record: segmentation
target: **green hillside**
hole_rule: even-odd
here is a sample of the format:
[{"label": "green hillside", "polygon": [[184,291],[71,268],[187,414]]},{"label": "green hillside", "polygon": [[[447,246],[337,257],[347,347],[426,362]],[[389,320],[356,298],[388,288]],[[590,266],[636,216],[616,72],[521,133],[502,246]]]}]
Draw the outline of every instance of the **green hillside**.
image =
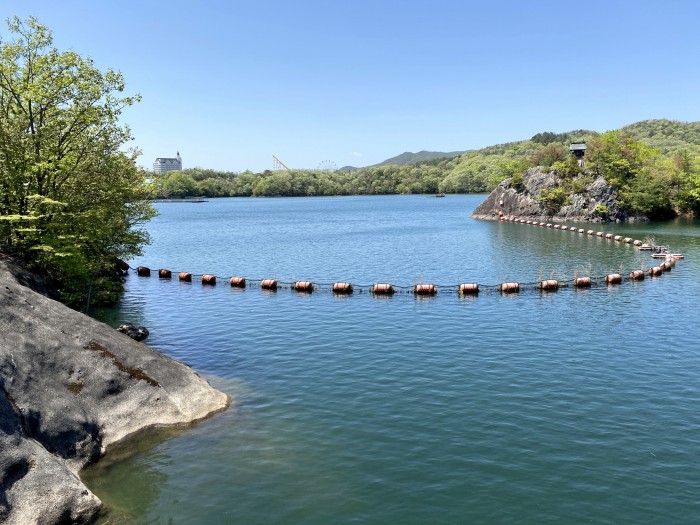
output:
[{"label": "green hillside", "polygon": [[586,141],[588,148],[586,155],[586,176],[603,175],[620,189],[620,203],[638,212],[658,217],[668,216],[677,212],[700,211],[700,122],[686,122],[663,120],[648,120],[603,133],[587,130],[577,130],[561,133],[541,132],[526,140],[495,145],[461,153],[422,152],[401,154],[378,165],[354,170],[343,169],[333,172],[314,170],[268,171],[261,173],[246,172],[239,174],[214,172],[200,169],[168,173],[154,182],[154,195],[159,197],[210,196],[292,196],[423,193],[487,193],[507,177],[518,177],[529,167],[540,166],[574,177],[581,171],[569,151],[571,141]]},{"label": "green hillside", "polygon": [[669,156],[684,149],[696,155],[700,155],[700,122],[685,122],[661,119],[641,121],[621,128],[622,133],[627,133],[636,139],[652,147],[660,150],[662,154]]}]

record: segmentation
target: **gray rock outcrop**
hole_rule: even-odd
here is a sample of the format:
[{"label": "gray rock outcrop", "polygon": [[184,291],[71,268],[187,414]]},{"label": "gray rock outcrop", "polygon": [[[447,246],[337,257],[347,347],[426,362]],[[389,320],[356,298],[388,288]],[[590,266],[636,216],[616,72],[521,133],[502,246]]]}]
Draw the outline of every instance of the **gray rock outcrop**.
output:
[{"label": "gray rock outcrop", "polygon": [[187,366],[171,359],[113,329],[36,292],[20,283],[27,277],[20,269],[0,258],[0,522],[8,525],[78,523],[91,521],[102,504],[81,482],[78,473],[82,467],[97,460],[110,445],[144,428],[187,424],[226,408],[230,400]]},{"label": "gray rock outcrop", "polygon": [[616,222],[646,220],[644,216],[632,216],[617,203],[617,191],[604,178],[583,174],[577,177],[580,191],[569,191],[567,201],[554,213],[546,207],[540,199],[544,191],[564,187],[562,178],[554,172],[543,171],[540,166],[526,170],[522,175],[522,184],[515,186],[511,177],[500,183],[482,203],[473,211],[473,217],[480,219],[498,219],[500,214],[517,218],[528,218],[541,221],[601,222],[612,221]]}]

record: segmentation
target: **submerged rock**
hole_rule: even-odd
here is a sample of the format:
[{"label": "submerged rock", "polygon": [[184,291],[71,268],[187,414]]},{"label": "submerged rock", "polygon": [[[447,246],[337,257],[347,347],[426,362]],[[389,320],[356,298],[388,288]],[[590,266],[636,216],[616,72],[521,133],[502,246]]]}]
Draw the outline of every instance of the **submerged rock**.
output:
[{"label": "submerged rock", "polygon": [[0,522],[14,525],[88,522],[95,516],[101,505],[100,500],[84,486],[77,475],[80,469],[100,458],[108,446],[144,428],[188,424],[228,407],[229,397],[214,389],[200,376],[185,364],[173,360],[109,327],[23,286],[17,276],[19,269],[0,259]]},{"label": "submerged rock", "polygon": [[617,190],[603,178],[584,173],[573,179],[571,186],[577,186],[579,191],[569,191],[563,204],[554,212],[543,204],[543,192],[565,187],[564,180],[557,173],[544,171],[540,166],[526,170],[522,175],[522,183],[515,187],[512,177],[500,183],[491,193],[473,212],[473,217],[480,219],[498,219],[500,215],[544,221],[601,222],[613,221],[617,222],[647,220],[643,215],[631,215],[617,203]]},{"label": "submerged rock", "polygon": [[150,333],[146,327],[137,327],[130,323],[126,323],[119,326],[117,330],[122,333],[137,341],[141,341],[148,337]]}]

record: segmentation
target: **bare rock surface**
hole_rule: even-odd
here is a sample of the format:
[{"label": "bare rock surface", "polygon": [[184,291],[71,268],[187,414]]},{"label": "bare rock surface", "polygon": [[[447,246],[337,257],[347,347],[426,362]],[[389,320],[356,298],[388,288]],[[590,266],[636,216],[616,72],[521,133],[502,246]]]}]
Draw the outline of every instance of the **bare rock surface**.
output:
[{"label": "bare rock surface", "polygon": [[108,446],[144,428],[187,424],[226,408],[230,400],[227,395],[214,389],[198,374],[184,364],[171,359],[111,328],[34,291],[23,284],[27,279],[25,272],[0,258],[0,522],[15,525],[89,522],[100,509],[101,503],[82,483],[77,475],[80,469],[99,458]]},{"label": "bare rock surface", "polygon": [[[472,216],[479,219],[498,219],[500,215],[544,221],[599,222],[612,221],[616,222],[646,220],[644,216],[632,216],[616,203],[617,191],[603,177],[595,177],[583,187],[583,191],[570,193],[566,204],[553,214],[539,201],[543,191],[561,187],[563,183],[562,178],[554,172],[544,171],[540,166],[526,170],[522,175],[522,184],[516,187],[511,178],[503,180],[475,210]],[[605,212],[601,213],[602,208]]]}]

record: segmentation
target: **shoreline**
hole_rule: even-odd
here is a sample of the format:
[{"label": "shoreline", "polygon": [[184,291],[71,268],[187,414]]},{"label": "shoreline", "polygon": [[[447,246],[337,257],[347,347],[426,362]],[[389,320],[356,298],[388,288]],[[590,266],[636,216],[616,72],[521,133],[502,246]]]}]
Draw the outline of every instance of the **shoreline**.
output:
[{"label": "shoreline", "polygon": [[3,258],[0,262],[0,464],[0,521],[13,525],[38,523],[89,523],[98,516],[103,504],[83,483],[79,476],[82,469],[99,461],[113,446],[158,428],[185,428],[226,410],[232,401],[230,396],[213,388],[205,378],[188,366],[124,335],[110,327],[30,289],[34,276]]}]

